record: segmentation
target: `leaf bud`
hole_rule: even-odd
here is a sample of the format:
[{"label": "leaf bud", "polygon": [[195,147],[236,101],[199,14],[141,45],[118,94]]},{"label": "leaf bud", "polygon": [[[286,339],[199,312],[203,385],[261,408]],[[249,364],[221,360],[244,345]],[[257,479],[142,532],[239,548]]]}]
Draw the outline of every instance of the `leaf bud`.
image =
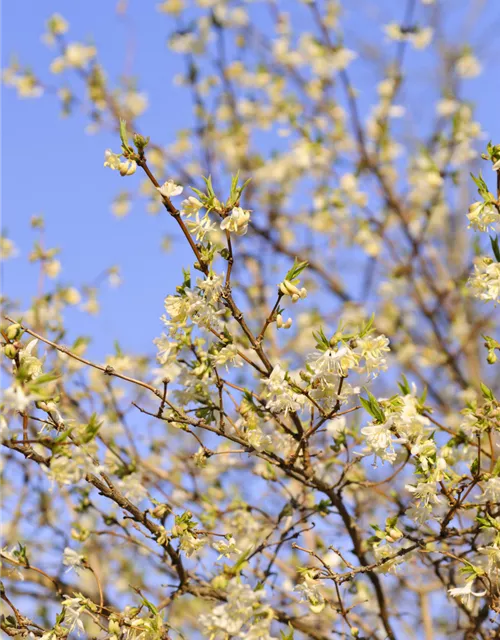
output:
[{"label": "leaf bud", "polygon": [[12,360],[15,359],[16,355],[17,355],[18,351],[14,345],[12,344],[7,344],[4,348],[4,352],[6,356],[7,357]]},{"label": "leaf bud", "polygon": [[16,323],[14,323],[9,326],[6,330],[6,335],[9,340],[13,341],[19,339],[23,333],[24,330],[22,328],[20,324]]}]

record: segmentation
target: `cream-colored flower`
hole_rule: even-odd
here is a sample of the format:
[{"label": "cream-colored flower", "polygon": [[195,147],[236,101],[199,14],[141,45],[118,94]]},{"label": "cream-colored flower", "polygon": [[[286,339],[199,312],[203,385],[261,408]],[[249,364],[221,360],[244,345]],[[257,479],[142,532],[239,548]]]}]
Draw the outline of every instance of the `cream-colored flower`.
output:
[{"label": "cream-colored flower", "polygon": [[4,260],[18,256],[18,251],[15,245],[12,240],[3,236],[0,236],[0,260]]},{"label": "cream-colored flower", "polygon": [[68,44],[64,53],[65,63],[69,66],[77,68],[81,68],[87,65],[96,55],[96,48],[93,46],[87,46],[77,42]]},{"label": "cream-colored flower", "polygon": [[456,64],[456,70],[459,76],[466,79],[475,77],[479,75],[482,71],[482,67],[478,59],[471,53],[466,53],[459,58]]},{"label": "cream-colored flower", "polygon": [[172,180],[170,179],[165,182],[161,186],[156,188],[159,193],[166,198],[170,198],[174,196],[180,195],[183,191],[183,187],[177,184]]},{"label": "cream-colored flower", "polygon": [[231,212],[231,214],[224,219],[220,226],[222,230],[227,230],[238,235],[243,235],[247,233],[250,216],[250,211],[242,209],[241,207],[234,207]]}]

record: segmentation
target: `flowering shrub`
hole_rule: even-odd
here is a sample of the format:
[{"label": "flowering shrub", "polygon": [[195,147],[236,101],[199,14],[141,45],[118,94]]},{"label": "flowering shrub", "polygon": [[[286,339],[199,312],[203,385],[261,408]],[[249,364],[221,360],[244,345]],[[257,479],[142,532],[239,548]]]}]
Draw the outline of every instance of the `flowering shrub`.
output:
[{"label": "flowering shrub", "polygon": [[[437,127],[430,137],[418,127],[412,136],[392,122],[405,114],[406,59],[432,47],[440,30],[433,0],[409,1],[404,21],[379,24],[384,47],[396,47],[396,59],[381,70],[375,103],[367,110],[350,73],[367,55],[344,46],[342,2],[307,0],[290,11],[269,0],[265,19],[251,2],[166,0],[156,8],[179,22],[169,39],[171,49],[185,58],[188,71],[176,79],[194,98],[195,123],[167,148],[150,132],[139,132],[148,97],[128,81],[115,86],[101,66],[99,45],[72,41],[70,24],[59,14],[48,19],[44,42],[56,52],[50,67],[54,83],[64,74],[84,82],[84,96],[62,84],[55,92],[66,116],[80,103],[95,133],[112,123],[116,145],[102,152],[110,180],[125,180],[150,213],[163,213],[191,254],[176,285],[166,292],[153,355],[130,355],[119,348],[99,361],[88,356],[89,339],[77,335],[69,345],[68,307],[92,314],[99,312],[99,287],[62,286],[58,250],[43,243],[44,220],[31,220],[40,237],[29,258],[48,279],[28,309],[5,297],[2,344],[5,385],[0,426],[4,457],[2,629],[8,637],[50,640],[82,636],[107,640],[353,638],[497,638],[500,609],[500,405],[498,394],[500,271],[500,145],[486,144],[471,103],[460,95],[461,81],[481,74],[481,64],[469,47],[446,50],[446,86],[435,105]],[[22,98],[43,96],[46,81],[15,63],[4,70],[4,79]],[[131,195],[121,191],[111,209],[119,218],[129,213]],[[5,259],[17,253],[12,239],[1,239]],[[469,208],[462,196],[468,183],[478,188]],[[121,283],[115,266],[105,274],[113,285]]]}]

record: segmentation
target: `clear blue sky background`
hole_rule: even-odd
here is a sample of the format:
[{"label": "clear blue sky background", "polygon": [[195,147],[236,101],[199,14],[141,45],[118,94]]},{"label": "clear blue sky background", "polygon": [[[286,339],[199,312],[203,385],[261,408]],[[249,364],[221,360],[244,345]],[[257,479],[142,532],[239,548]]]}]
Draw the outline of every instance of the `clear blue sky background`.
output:
[{"label": "clear blue sky background", "polygon": [[[169,255],[160,251],[161,238],[172,226],[172,220],[162,212],[157,218],[146,214],[142,201],[134,202],[132,212],[125,219],[117,219],[110,213],[110,204],[119,189],[134,186],[103,167],[103,152],[107,147],[118,148],[116,136],[104,131],[94,136],[84,134],[85,117],[77,111],[71,118],[61,119],[56,99],[47,94],[36,100],[19,100],[14,90],[3,88],[2,226],[20,249],[21,255],[4,266],[3,286],[6,293],[21,298],[24,308],[36,290],[38,268],[25,260],[35,238],[29,222],[32,215],[43,214],[46,220],[46,244],[63,248],[60,258],[64,268],[59,279],[64,283],[80,285],[89,282],[110,265],[119,264],[123,277],[123,287],[111,290],[104,284],[101,314],[94,318],[73,309],[68,318],[73,338],[80,332],[94,337],[93,355],[109,352],[116,337],[126,349],[137,350],[152,349],[151,340],[162,331],[159,317],[163,311],[163,299],[180,282],[182,265],[188,264],[190,257],[181,238]],[[176,130],[191,122],[191,100],[187,92],[171,83],[173,76],[184,69],[183,58],[169,52],[166,46],[166,36],[171,27],[170,18],[157,12],[155,0],[129,0],[126,21],[117,19],[116,2],[99,0],[66,2],[62,0],[25,0],[4,2],[2,37],[3,66],[7,66],[10,54],[18,53],[21,64],[30,64],[43,79],[51,82],[48,67],[55,54],[40,41],[46,18],[57,10],[70,22],[69,39],[83,41],[92,36],[98,49],[100,60],[111,76],[117,78],[123,69],[125,48],[132,34],[136,43],[132,70],[140,77],[139,89],[148,92],[150,106],[140,121],[141,129],[163,145],[173,141]],[[498,120],[499,75],[497,62],[500,44],[491,39],[499,25],[500,3],[490,0],[484,3],[483,15],[469,35],[466,30],[473,21],[474,7],[482,4],[471,0],[450,1],[445,6],[453,4],[456,9],[447,27],[473,44],[479,44],[488,80],[472,80],[467,83],[469,94],[479,102],[478,117],[495,142],[500,140]],[[346,22],[348,45],[359,41],[382,42],[384,36],[352,10]],[[401,19],[404,7],[401,0],[386,0],[377,4],[386,22]],[[421,78],[433,70],[432,59],[409,50],[408,65],[424,65],[419,72]],[[376,88],[370,70],[360,66],[356,85],[368,93]],[[82,92],[74,76],[70,82],[78,94]],[[423,104],[420,96],[414,107],[419,110]]]}]

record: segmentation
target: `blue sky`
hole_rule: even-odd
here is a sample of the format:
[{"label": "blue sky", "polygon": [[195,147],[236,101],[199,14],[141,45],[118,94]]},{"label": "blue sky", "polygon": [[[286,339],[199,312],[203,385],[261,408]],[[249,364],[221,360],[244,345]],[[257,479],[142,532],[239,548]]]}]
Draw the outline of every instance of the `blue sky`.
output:
[{"label": "blue sky", "polygon": [[[103,152],[107,147],[118,148],[116,136],[104,131],[95,136],[84,134],[86,119],[78,110],[70,118],[62,119],[55,99],[48,94],[37,100],[19,100],[13,90],[2,88],[3,106],[2,226],[20,249],[21,255],[4,266],[3,285],[6,293],[20,298],[25,307],[36,289],[38,267],[28,264],[26,258],[35,236],[28,223],[32,215],[45,215],[47,246],[61,246],[62,283],[79,285],[91,282],[108,266],[119,264],[124,284],[116,290],[104,287],[101,297],[102,313],[94,318],[75,310],[69,311],[68,322],[74,337],[80,332],[94,337],[93,354],[109,352],[116,337],[125,349],[137,350],[152,349],[151,340],[162,331],[159,317],[163,311],[163,298],[174,289],[182,277],[181,268],[191,260],[185,244],[173,228],[173,222],[164,212],[155,218],[145,213],[143,201],[134,202],[132,212],[125,219],[117,219],[110,213],[110,203],[120,188],[136,186],[103,168]],[[45,21],[53,12],[61,12],[70,23],[69,39],[83,41],[91,37],[97,46],[100,59],[112,78],[117,78],[124,68],[125,48],[133,43],[132,71],[139,76],[139,89],[148,92],[150,106],[140,121],[141,129],[163,144],[174,141],[175,131],[191,122],[191,101],[187,92],[172,83],[173,76],[184,69],[183,59],[168,51],[165,40],[173,19],[156,12],[156,1],[129,0],[126,20],[117,18],[116,2],[97,0],[75,2],[28,0],[3,4],[2,64],[7,66],[10,54],[17,53],[21,63],[30,65],[50,83],[48,67],[55,54],[40,41]],[[482,79],[468,82],[468,92],[479,102],[478,117],[494,141],[500,138],[497,121],[498,85],[497,57],[499,45],[490,39],[500,16],[500,7],[492,0],[485,3],[484,15],[468,34],[474,17],[469,11],[474,3],[459,0],[447,29],[480,46],[484,57],[486,82]],[[383,42],[383,34],[370,25],[401,18],[404,9],[400,0],[386,0],[373,9],[373,15],[362,20],[353,8],[346,21],[347,45],[366,40],[372,45]],[[435,71],[431,56],[418,57],[410,50],[407,62],[411,67],[417,65],[417,83]],[[358,66],[357,86],[368,95],[376,88],[370,68]],[[161,239],[170,230],[178,240],[169,254],[160,251]],[[70,83],[77,93],[82,93],[76,77]],[[413,108],[420,109],[424,103],[417,99]]]},{"label": "blue sky", "polygon": [[[104,131],[94,136],[84,134],[86,120],[82,113],[62,120],[55,98],[48,95],[36,100],[19,100],[14,91],[3,88],[3,161],[2,226],[20,249],[21,256],[5,264],[3,285],[7,293],[27,302],[36,290],[38,266],[27,264],[26,256],[35,235],[29,222],[32,215],[45,215],[47,246],[61,246],[62,282],[78,285],[91,282],[107,267],[119,263],[124,283],[119,289],[103,288],[102,313],[94,318],[77,311],[70,313],[68,325],[95,338],[96,349],[112,349],[113,339],[118,338],[127,349],[145,348],[160,331],[159,317],[163,311],[163,299],[182,276],[181,267],[189,258],[180,241],[169,255],[160,251],[161,239],[174,222],[165,214],[155,217],[145,214],[140,204],[126,219],[117,219],[110,213],[110,204],[119,189],[131,186],[115,173],[103,168],[104,150],[109,147],[119,150],[116,136]],[[129,28],[117,19],[113,2],[32,2],[4,4],[3,67],[7,64],[11,53],[16,51],[22,64],[29,64],[45,78],[51,79],[46,70],[55,54],[40,41],[46,18],[54,11],[60,11],[70,22],[70,38],[81,41],[92,34],[104,64],[111,74],[120,74]],[[165,44],[166,28],[154,28],[160,18],[152,3],[131,3],[129,17],[134,20],[137,42],[147,42],[147,49],[137,46],[133,70],[141,75],[141,86],[147,89],[151,106],[140,121],[145,130],[150,127],[166,142],[173,141],[175,132],[183,124],[190,97],[174,86],[168,90],[178,106],[173,110],[167,102],[164,88],[179,69],[180,60],[169,54]],[[141,326],[136,332],[129,328]]]}]

